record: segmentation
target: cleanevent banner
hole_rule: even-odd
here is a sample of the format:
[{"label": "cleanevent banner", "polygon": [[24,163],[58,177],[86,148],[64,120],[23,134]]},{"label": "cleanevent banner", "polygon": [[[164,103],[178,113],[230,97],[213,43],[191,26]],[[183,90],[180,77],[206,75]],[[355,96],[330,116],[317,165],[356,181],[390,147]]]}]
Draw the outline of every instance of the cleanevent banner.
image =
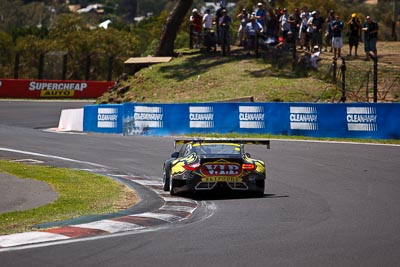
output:
[{"label": "cleanevent banner", "polygon": [[0,97],[5,98],[47,98],[45,99],[54,98],[75,98],[79,99],[92,98],[98,98],[110,89],[110,87],[114,86],[116,82],[96,81],[58,80],[39,80],[17,79],[0,79]]},{"label": "cleanevent banner", "polygon": [[[219,133],[239,133],[285,135],[294,136],[329,137],[358,138],[393,139],[400,139],[400,104],[374,103],[337,103],[333,104],[321,103],[201,103],[167,104],[126,103],[117,105],[89,105],[84,108],[84,131],[120,133],[126,135],[151,135],[160,136],[184,134]],[[112,112],[107,108],[113,108]]]}]

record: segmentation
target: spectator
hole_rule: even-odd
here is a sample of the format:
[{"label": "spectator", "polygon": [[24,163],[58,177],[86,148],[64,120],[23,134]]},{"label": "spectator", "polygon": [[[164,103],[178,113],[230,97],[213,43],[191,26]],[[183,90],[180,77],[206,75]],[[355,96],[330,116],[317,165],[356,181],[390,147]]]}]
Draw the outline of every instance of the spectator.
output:
[{"label": "spectator", "polygon": [[322,29],[324,22],[324,20],[320,15],[319,11],[314,11],[313,13],[312,28],[313,26],[312,40],[312,44],[310,44],[314,47],[315,46],[321,47],[319,48],[322,49],[322,33],[323,29]]},{"label": "spectator", "polygon": [[266,11],[264,8],[263,4],[260,1],[257,5],[257,9],[255,11],[255,17],[257,22],[260,23],[263,28],[265,27]]},{"label": "spectator", "polygon": [[300,10],[297,8],[295,8],[293,14],[289,16],[289,20],[288,21],[290,24],[290,30],[293,34],[293,35],[296,39],[296,44],[299,40],[300,25],[302,20],[300,16]]},{"label": "spectator", "polygon": [[293,35],[292,32],[289,31],[286,36],[286,38],[283,38],[279,37],[280,39],[278,44],[274,46],[276,48],[283,49],[287,51],[292,51],[292,48],[294,48],[296,43],[296,39]]},{"label": "spectator", "polygon": [[335,19],[333,20],[331,24],[332,30],[332,45],[334,53],[334,55],[333,59],[336,60],[341,56],[341,49],[343,46],[342,32],[344,27],[344,26],[343,22],[339,20],[339,16],[337,15],[335,15]]},{"label": "spectator", "polygon": [[213,25],[213,16],[209,8],[206,9],[206,13],[203,17],[203,24],[204,34],[208,34],[211,30]]},{"label": "spectator", "polygon": [[222,11],[222,15],[218,22],[219,26],[219,31],[220,31],[219,35],[221,39],[221,46],[225,46],[226,47],[222,47],[223,53],[225,52],[229,53],[230,51],[230,37],[229,32],[231,21],[231,19],[229,15],[228,14],[226,9],[223,9]]},{"label": "spectator", "polygon": [[220,19],[222,16],[222,12],[225,8],[224,3],[223,5],[223,1],[221,1],[220,6],[216,11],[215,16],[216,31],[217,35],[217,43],[220,44],[220,38],[219,34],[220,32],[219,27],[219,23]]},{"label": "spectator", "polygon": [[327,52],[328,50],[329,45],[330,47],[329,53],[330,52],[332,52],[332,32],[331,23],[334,19],[335,18],[335,14],[333,10],[330,10],[328,16],[325,21],[326,22],[325,37],[325,47],[324,52]]},{"label": "spectator", "polygon": [[307,22],[308,20],[305,13],[303,11],[300,16],[302,20],[301,19],[299,35],[300,41],[300,46],[302,50],[304,48],[306,51],[309,46],[309,40],[307,37]]},{"label": "spectator", "polygon": [[261,24],[257,22],[255,16],[252,15],[250,18],[249,22],[247,23],[245,27],[246,43],[246,49],[250,50],[255,48],[255,43],[257,40],[257,35],[262,32],[263,32],[263,28]]},{"label": "spectator", "polygon": [[243,46],[243,42],[245,35],[245,29],[248,22],[249,17],[247,12],[246,9],[242,9],[242,10],[237,16],[237,17],[240,21],[240,25],[238,31],[239,46]]},{"label": "spectator", "polygon": [[366,21],[363,26],[362,30],[364,31],[364,48],[366,55],[366,60],[369,60],[369,56],[370,52],[373,52],[373,55],[376,60],[377,56],[377,49],[376,47],[378,32],[379,27],[377,22],[372,20],[370,16],[366,16]]},{"label": "spectator", "polygon": [[272,9],[270,9],[266,12],[265,27],[265,34],[268,36],[273,37],[271,36],[276,37],[277,35],[277,25],[278,23],[277,18],[274,13]]},{"label": "spectator", "polygon": [[311,14],[311,15],[307,21],[306,36],[307,43],[306,50],[306,51],[310,51],[310,44],[312,40],[314,30],[312,22],[314,18],[313,16],[315,15],[315,11],[314,10]]},{"label": "spectator", "polygon": [[314,46],[312,52],[308,51],[306,51],[304,52],[304,56],[301,60],[304,62],[306,67],[314,70],[318,70],[318,63],[321,59],[320,58],[320,50],[318,46]]},{"label": "spectator", "polygon": [[287,37],[287,34],[290,30],[289,15],[288,11],[285,7],[283,10],[283,12],[279,19],[280,27],[280,31],[284,39],[285,38]]},{"label": "spectator", "polygon": [[347,24],[348,24],[349,28],[349,30],[347,34],[348,35],[349,47],[349,52],[348,56],[351,56],[353,47],[354,47],[354,55],[357,56],[358,45],[359,43],[361,31],[361,24],[358,18],[356,13],[353,13],[351,17],[352,17]]},{"label": "spectator", "polygon": [[192,10],[192,16],[190,17],[190,21],[191,25],[194,48],[198,48],[200,47],[202,31],[202,24],[203,16],[201,15],[200,14],[196,8]]}]

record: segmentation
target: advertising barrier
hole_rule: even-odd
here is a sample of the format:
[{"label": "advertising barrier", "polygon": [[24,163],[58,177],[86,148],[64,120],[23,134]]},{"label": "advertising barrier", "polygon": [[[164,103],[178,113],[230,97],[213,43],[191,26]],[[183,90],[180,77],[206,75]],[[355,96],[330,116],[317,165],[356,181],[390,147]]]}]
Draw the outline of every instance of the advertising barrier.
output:
[{"label": "advertising barrier", "polygon": [[33,99],[41,98],[47,99],[52,98],[75,98],[79,99],[94,98],[98,98],[110,89],[116,82],[94,81],[84,81],[62,80],[38,80],[16,79],[0,79],[0,98],[35,98]]},{"label": "advertising barrier", "polygon": [[84,131],[121,133],[125,135],[154,135],[159,136],[185,134],[208,133],[240,133],[322,137],[354,138],[391,139],[400,139],[400,104],[353,103],[349,104],[343,103],[332,104],[318,103],[203,103],[181,104],[160,104],[126,103],[117,105],[94,105],[86,106],[84,112]]},{"label": "advertising barrier", "polygon": [[107,105],[90,105],[84,107],[83,122],[83,131],[88,132],[113,133],[122,134],[123,132],[122,122],[124,107],[123,105],[115,104],[109,104]]}]

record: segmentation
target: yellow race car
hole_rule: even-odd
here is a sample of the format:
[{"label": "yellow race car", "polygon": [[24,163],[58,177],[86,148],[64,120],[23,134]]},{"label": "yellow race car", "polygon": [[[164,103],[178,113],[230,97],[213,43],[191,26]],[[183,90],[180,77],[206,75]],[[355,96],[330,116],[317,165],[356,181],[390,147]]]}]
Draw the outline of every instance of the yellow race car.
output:
[{"label": "yellow race car", "polygon": [[265,145],[270,149],[270,141],[262,139],[234,139],[188,138],[186,139],[176,139],[174,146],[178,145],[182,145],[179,151],[172,153],[171,158],[164,162],[163,171],[163,190],[168,191],[173,195],[184,193],[193,193],[201,191],[213,191],[217,190],[240,191],[244,191],[253,193],[258,196],[263,196],[265,187],[266,171],[265,163],[260,160],[252,159],[249,153],[244,151],[244,144],[261,145]]}]

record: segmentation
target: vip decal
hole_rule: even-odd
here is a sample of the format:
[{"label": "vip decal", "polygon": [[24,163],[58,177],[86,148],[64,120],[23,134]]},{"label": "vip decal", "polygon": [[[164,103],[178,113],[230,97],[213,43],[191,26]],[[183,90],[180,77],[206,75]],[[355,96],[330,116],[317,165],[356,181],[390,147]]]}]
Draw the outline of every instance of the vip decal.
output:
[{"label": "vip decal", "polygon": [[142,129],[145,128],[162,128],[163,126],[163,109],[160,107],[138,106],[134,106],[134,127],[137,127]]},{"label": "vip decal", "polygon": [[317,111],[316,107],[290,107],[290,126],[291,130],[318,130],[318,118]]},{"label": "vip decal", "polygon": [[213,128],[214,126],[214,117],[213,108],[208,106],[190,106],[189,109],[189,114],[190,128]]},{"label": "vip decal", "polygon": [[240,128],[254,128],[256,129],[265,128],[264,116],[265,116],[264,112],[264,108],[261,106],[239,106],[239,114]]},{"label": "vip decal", "polygon": [[241,175],[242,171],[240,166],[239,164],[231,163],[217,162],[213,162],[215,163],[209,163],[203,164],[200,170],[202,175],[205,176],[237,176]]},{"label": "vip decal", "polygon": [[378,130],[376,108],[372,107],[347,107],[347,122],[348,130],[351,131],[369,131],[369,132]]},{"label": "vip decal", "polygon": [[97,127],[100,128],[117,128],[118,122],[118,108],[98,108],[97,123]]}]

